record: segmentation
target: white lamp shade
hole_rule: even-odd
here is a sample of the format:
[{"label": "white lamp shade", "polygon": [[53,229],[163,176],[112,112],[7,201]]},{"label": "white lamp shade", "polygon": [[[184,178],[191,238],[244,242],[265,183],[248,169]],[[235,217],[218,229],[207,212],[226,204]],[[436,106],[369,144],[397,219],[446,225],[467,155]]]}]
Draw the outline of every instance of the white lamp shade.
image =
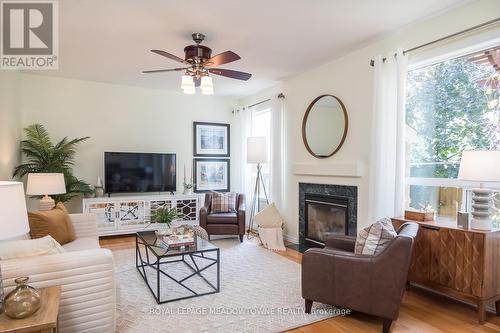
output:
[{"label": "white lamp shade", "polygon": [[262,136],[254,137],[247,137],[247,163],[263,163],[267,162],[267,143],[266,137]]},{"label": "white lamp shade", "polygon": [[202,90],[205,89],[209,90],[212,89],[213,91],[213,84],[212,77],[208,76],[203,76],[201,79],[200,87]]},{"label": "white lamp shade", "polygon": [[196,93],[196,91],[194,87],[192,88],[184,88],[183,90],[184,94],[186,94],[191,95]]},{"label": "white lamp shade", "polygon": [[195,84],[192,76],[188,75],[183,75],[182,78],[181,83],[181,87],[182,89],[193,88],[193,89],[195,88]]},{"label": "white lamp shade", "polygon": [[60,173],[28,173],[27,189],[26,194],[31,195],[48,195],[61,194],[66,193],[66,190],[64,178],[64,174]]},{"label": "white lamp shade", "polygon": [[458,178],[462,180],[484,182],[500,182],[500,150],[492,151],[476,150],[474,151],[464,151],[461,159]]},{"label": "white lamp shade", "polygon": [[24,190],[22,182],[4,181],[0,181],[0,211],[2,215],[0,219],[0,240],[10,239],[24,235],[28,233],[29,229],[26,205]]}]

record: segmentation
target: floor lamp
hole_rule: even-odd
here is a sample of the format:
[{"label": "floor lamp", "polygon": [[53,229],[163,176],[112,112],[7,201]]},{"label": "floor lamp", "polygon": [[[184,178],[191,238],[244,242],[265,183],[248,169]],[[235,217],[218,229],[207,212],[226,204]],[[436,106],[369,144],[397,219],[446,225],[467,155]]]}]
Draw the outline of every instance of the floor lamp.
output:
[{"label": "floor lamp", "polygon": [[253,229],[254,219],[255,215],[260,211],[260,200],[261,188],[263,192],[268,205],[269,201],[267,194],[264,183],[261,170],[262,170],[262,163],[267,163],[267,146],[266,137],[260,136],[247,138],[247,163],[257,164],[257,173],[254,190],[252,202],[252,206],[250,214],[250,221],[247,235],[247,239],[250,239],[250,235]]}]

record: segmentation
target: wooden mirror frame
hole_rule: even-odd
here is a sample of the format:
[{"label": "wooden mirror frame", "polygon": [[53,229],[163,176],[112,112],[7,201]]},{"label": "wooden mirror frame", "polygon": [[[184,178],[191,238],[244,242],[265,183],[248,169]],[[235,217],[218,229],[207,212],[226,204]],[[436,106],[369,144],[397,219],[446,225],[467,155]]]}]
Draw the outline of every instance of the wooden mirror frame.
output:
[{"label": "wooden mirror frame", "polygon": [[[325,94],[317,97],[310,103],[304,115],[302,125],[302,136],[303,142],[308,152],[313,156],[317,158],[327,158],[333,156],[342,146],[345,141],[347,135],[348,127],[348,115],[345,106],[341,100],[337,97],[333,95],[329,94]],[[338,101],[342,108],[344,115],[344,130],[342,138],[338,145],[331,154],[327,155],[319,155],[313,152],[309,145],[307,141],[306,132],[306,125],[309,114],[312,108],[317,101],[324,97],[328,97],[332,97]]]}]

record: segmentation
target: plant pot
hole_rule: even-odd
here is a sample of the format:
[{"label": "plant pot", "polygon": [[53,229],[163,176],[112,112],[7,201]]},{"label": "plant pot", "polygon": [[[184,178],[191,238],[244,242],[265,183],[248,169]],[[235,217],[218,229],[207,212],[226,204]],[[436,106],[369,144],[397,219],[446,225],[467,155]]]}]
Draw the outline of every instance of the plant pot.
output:
[{"label": "plant pot", "polygon": [[187,189],[185,188],[183,192],[184,195],[191,195],[193,193],[192,188]]},{"label": "plant pot", "polygon": [[428,221],[433,221],[435,212],[421,212],[405,210],[405,219],[419,221],[423,221],[421,222]]}]

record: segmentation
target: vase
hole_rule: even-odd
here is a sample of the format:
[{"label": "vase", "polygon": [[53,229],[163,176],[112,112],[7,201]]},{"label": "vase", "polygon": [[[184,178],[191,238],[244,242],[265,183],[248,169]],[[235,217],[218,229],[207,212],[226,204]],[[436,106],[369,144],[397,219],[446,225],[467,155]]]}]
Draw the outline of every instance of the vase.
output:
[{"label": "vase", "polygon": [[95,197],[99,198],[104,196],[104,191],[103,187],[95,187]]},{"label": "vase", "polygon": [[183,194],[186,195],[191,195],[192,193],[192,188],[184,188]]},{"label": "vase", "polygon": [[5,298],[5,314],[12,318],[18,319],[25,318],[31,315],[37,311],[40,307],[41,303],[41,299],[40,294],[36,289],[28,285],[27,283],[29,279],[28,277],[22,277],[15,279],[16,288],[8,294]]}]

